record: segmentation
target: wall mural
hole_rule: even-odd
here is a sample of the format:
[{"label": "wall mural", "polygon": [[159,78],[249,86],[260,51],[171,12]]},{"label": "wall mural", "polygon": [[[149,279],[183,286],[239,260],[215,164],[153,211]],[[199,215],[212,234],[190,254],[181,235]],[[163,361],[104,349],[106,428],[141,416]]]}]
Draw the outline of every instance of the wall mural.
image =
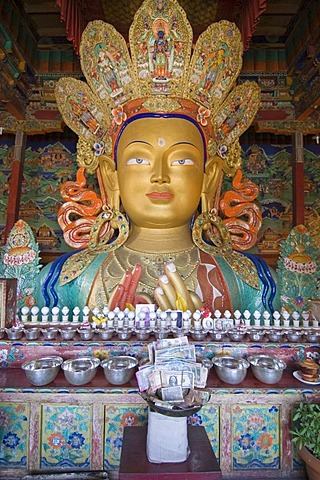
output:
[{"label": "wall mural", "polygon": [[[20,218],[27,222],[32,229],[42,252],[55,252],[62,253],[70,251],[70,247],[64,242],[60,228],[57,222],[57,212],[62,203],[62,199],[60,195],[60,187],[63,182],[76,178],[76,141],[47,143],[43,142],[36,142],[32,140],[28,140],[25,159],[20,208]],[[292,203],[291,146],[277,145],[242,145],[243,167],[244,176],[255,182],[259,187],[258,202],[262,210],[263,222],[256,245],[252,251],[266,257],[273,255],[277,256],[279,252],[279,243],[286,238],[292,227]],[[308,146],[304,151],[304,184],[306,215],[306,221],[320,214],[320,171],[319,167],[320,157],[320,146]],[[3,232],[6,220],[6,214],[13,149],[13,142],[7,141],[0,143],[0,226],[1,244],[3,245]],[[88,181],[89,188],[95,188],[95,180],[92,176]],[[226,178],[223,190],[230,189],[230,181]]]}]

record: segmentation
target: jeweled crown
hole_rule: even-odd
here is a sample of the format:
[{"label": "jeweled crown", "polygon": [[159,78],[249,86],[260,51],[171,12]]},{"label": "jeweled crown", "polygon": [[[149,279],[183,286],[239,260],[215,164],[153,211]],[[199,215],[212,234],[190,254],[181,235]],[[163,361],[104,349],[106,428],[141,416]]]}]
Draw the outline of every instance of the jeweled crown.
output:
[{"label": "jeweled crown", "polygon": [[81,67],[88,83],[68,77],[60,79],[56,88],[57,103],[67,125],[79,135],[78,163],[92,173],[98,168],[100,153],[112,155],[113,146],[120,128],[127,119],[144,112],[181,113],[194,119],[204,131],[209,155],[219,154],[224,160],[224,172],[232,176],[241,164],[238,139],[251,124],[257,112],[260,101],[260,92],[257,83],[247,81],[235,87],[242,65],[242,45],[240,32],[235,25],[227,21],[221,21],[210,26],[201,34],[193,48],[192,41],[193,33],[185,13],[176,0],[145,0],[135,15],[129,34],[130,53],[123,37],[109,24],[99,21],[90,22],[83,33],[80,49]]}]

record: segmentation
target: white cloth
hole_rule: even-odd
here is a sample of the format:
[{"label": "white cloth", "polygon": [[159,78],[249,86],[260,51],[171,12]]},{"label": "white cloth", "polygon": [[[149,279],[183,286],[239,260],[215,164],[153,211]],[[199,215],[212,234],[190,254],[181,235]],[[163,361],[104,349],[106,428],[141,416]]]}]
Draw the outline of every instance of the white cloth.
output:
[{"label": "white cloth", "polygon": [[184,462],[187,458],[190,452],[188,445],[187,424],[187,417],[171,417],[155,412],[151,412],[149,408],[148,415],[147,442],[146,451],[149,462],[154,463],[177,463]]}]

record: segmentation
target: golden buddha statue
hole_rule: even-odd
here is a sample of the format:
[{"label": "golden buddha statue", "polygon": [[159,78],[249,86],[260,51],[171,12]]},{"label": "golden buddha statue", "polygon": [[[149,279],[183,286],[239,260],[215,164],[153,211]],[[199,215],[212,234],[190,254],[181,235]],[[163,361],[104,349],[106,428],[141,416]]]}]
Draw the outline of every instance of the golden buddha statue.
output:
[{"label": "golden buddha statue", "polygon": [[[239,137],[252,122],[259,106],[259,88],[253,81],[234,86],[241,69],[242,49],[240,33],[234,25],[226,21],[211,25],[192,48],[192,30],[184,12],[176,0],[145,0],[136,14],[129,33],[130,55],[124,40],[112,26],[99,21],[91,22],[84,32],[80,48],[81,64],[88,83],[70,78],[60,79],[56,89],[57,102],[65,121],[80,137],[77,148],[79,168],[76,181],[67,183],[61,188],[65,203],[59,212],[59,222],[66,240],[76,251],[65,255],[43,269],[37,297],[37,304],[77,306],[133,308],[138,303],[154,303],[163,310],[170,309],[195,310],[205,306],[212,310],[272,309],[276,298],[275,285],[272,274],[264,263],[242,252],[254,245],[261,222],[261,214],[254,201],[258,193],[257,186],[249,181],[242,181]],[[101,195],[86,188],[85,171],[97,174]],[[165,68],[154,67],[159,47],[159,30],[162,44],[165,40]],[[221,194],[223,174],[233,176],[233,190]]]}]

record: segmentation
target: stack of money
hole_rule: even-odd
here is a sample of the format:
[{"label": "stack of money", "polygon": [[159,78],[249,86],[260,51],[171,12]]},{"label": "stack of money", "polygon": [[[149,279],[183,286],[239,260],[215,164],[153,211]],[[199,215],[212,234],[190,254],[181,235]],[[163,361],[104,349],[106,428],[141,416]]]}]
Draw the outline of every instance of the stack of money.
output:
[{"label": "stack of money", "polygon": [[208,373],[208,369],[203,364],[196,361],[195,345],[188,343],[188,336],[183,337],[158,340],[149,344],[149,362],[141,366],[136,374],[138,384],[140,392],[145,392],[144,397],[151,401],[156,405],[172,409],[176,408],[180,409],[189,408],[196,405],[200,406],[207,402],[210,397],[210,393],[203,391],[196,391],[197,388],[204,389],[206,385]]}]

